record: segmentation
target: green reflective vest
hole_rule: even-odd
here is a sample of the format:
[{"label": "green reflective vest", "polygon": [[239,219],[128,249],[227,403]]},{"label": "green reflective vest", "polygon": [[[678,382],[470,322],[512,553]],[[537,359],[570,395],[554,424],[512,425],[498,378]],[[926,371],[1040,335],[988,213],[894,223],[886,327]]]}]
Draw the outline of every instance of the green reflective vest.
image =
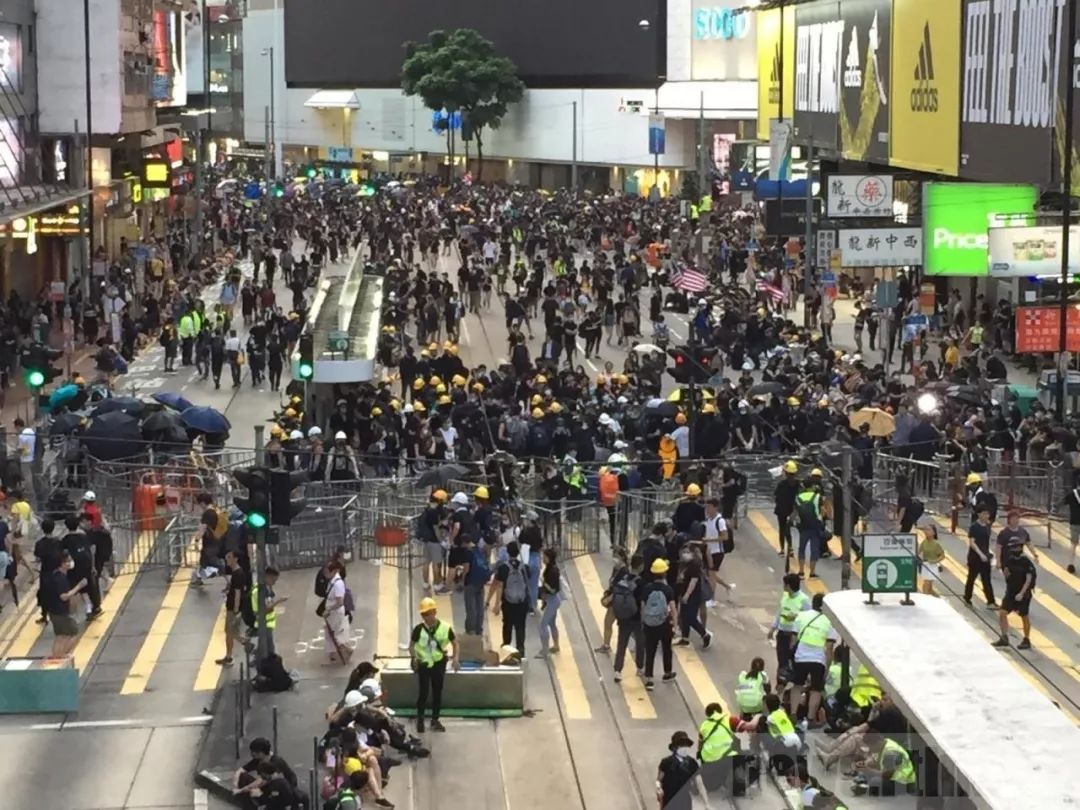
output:
[{"label": "green reflective vest", "polygon": [[265,604],[260,604],[260,599],[263,593],[263,586],[259,585],[254,585],[250,588],[252,608],[256,617],[261,613],[265,613],[265,622],[267,629],[274,630],[276,626],[276,608],[265,609]]},{"label": "green reflective vest", "polygon": [[787,632],[794,632],[797,618],[805,603],[805,595],[800,591],[790,594],[785,590],[781,596],[778,620],[778,629]]},{"label": "green reflective vest", "polygon": [[700,213],[706,213],[711,211],[713,202],[711,193],[702,194],[699,205],[699,209]]},{"label": "green reflective vest", "polygon": [[426,667],[432,667],[445,658],[447,649],[450,643],[450,625],[442,620],[438,620],[435,628],[430,628],[425,624],[421,622],[419,637],[413,648],[413,655],[419,663]]},{"label": "green reflective vest", "polygon": [[181,339],[194,337],[196,333],[195,332],[194,319],[190,313],[185,313],[180,319],[178,327],[178,334]]},{"label": "green reflective vest", "polygon": [[891,780],[900,784],[911,785],[916,784],[916,772],[909,754],[905,748],[891,739],[886,738],[879,757],[879,769],[885,770],[884,763],[885,756],[890,753],[896,754],[900,759],[900,763],[892,773]]},{"label": "green reflective vest", "polygon": [[726,757],[735,756],[738,752],[734,744],[735,738],[729,727],[729,715],[725,713],[714,713],[702,723],[699,729],[699,736],[702,741],[699,753],[700,760],[704,763],[714,762]]},{"label": "green reflective vest", "polygon": [[882,690],[877,680],[864,665],[860,664],[851,685],[850,694],[851,700],[860,707],[865,707],[880,700],[882,695]]},{"label": "green reflective vest", "polygon": [[778,739],[790,734],[795,734],[795,728],[789,716],[783,708],[778,708],[767,716],[767,726],[771,737]]},{"label": "green reflective vest", "polygon": [[195,334],[201,333],[204,320],[202,315],[198,310],[194,310],[191,312],[194,326]]},{"label": "green reflective vest", "polygon": [[828,635],[832,628],[831,623],[827,616],[815,610],[811,609],[799,613],[795,621],[796,631],[799,635],[798,644],[820,649],[824,649],[828,640]]},{"label": "green reflective vest", "polygon": [[834,697],[840,689],[842,677],[842,665],[839,663],[834,663],[828,667],[824,690],[824,694],[828,698]]},{"label": "green reflective vest", "polygon": [[739,673],[736,689],[736,702],[741,714],[753,714],[761,711],[764,697],[766,676],[764,672],[751,675],[745,671]]}]

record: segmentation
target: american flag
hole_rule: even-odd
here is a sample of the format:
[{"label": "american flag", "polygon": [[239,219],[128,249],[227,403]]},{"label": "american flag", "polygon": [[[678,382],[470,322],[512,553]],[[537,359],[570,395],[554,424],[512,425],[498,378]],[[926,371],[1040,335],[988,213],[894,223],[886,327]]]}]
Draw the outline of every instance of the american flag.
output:
[{"label": "american flag", "polygon": [[685,291],[695,293],[701,293],[709,288],[709,283],[706,275],[692,268],[677,269],[672,278],[672,286]]},{"label": "american flag", "polygon": [[782,289],[772,284],[758,281],[756,285],[757,291],[765,293],[776,302],[782,301],[784,298],[784,293]]}]

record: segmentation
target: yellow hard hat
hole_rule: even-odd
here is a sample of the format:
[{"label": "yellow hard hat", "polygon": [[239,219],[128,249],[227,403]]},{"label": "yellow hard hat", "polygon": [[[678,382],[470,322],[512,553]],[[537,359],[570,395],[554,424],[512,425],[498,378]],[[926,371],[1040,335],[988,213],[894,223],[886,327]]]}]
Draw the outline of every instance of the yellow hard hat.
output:
[{"label": "yellow hard hat", "polygon": [[757,315],[760,317],[764,317],[767,315],[767,311],[763,307],[759,307],[757,310]]},{"label": "yellow hard hat", "polygon": [[793,460],[789,460],[783,464],[783,471],[786,473],[797,473],[798,469],[797,463]]},{"label": "yellow hard hat", "polygon": [[829,401],[827,397],[823,397],[818,400],[818,407],[825,408],[829,406]]},{"label": "yellow hard hat", "polygon": [[420,353],[420,356],[425,358],[430,357],[430,353],[427,349],[423,349]]},{"label": "yellow hard hat", "polygon": [[451,344],[447,350],[451,356],[457,356],[459,350],[457,344]]},{"label": "yellow hard hat", "polygon": [[607,382],[607,377],[603,374],[598,374],[596,381],[597,386],[604,386]]},{"label": "yellow hard hat", "polygon": [[437,611],[437,603],[432,597],[424,597],[419,604],[419,611],[422,615],[425,614]]},{"label": "yellow hard hat", "polygon": [[787,404],[793,407],[797,407],[801,404],[799,399],[793,396],[787,397]]},{"label": "yellow hard hat", "polygon": [[467,381],[465,377],[459,374],[455,374],[452,379],[452,384],[459,387],[463,387],[466,385]]},{"label": "yellow hard hat", "polygon": [[287,408],[284,413],[284,416],[288,418],[294,418],[297,416],[297,412],[292,408]]},{"label": "yellow hard hat", "polygon": [[395,398],[390,400],[389,404],[392,409],[396,411],[400,410],[401,404],[399,400]]},{"label": "yellow hard hat", "polygon": [[687,422],[687,417],[685,413],[681,413],[676,414],[675,421],[677,425],[685,425]]},{"label": "yellow hard hat", "polygon": [[486,486],[480,486],[477,487],[474,491],[474,498],[482,500],[486,500],[490,498],[489,492]]},{"label": "yellow hard hat", "polygon": [[713,403],[709,402],[704,404],[702,408],[702,414],[716,414],[716,408]]},{"label": "yellow hard hat", "polygon": [[392,334],[396,332],[395,326],[391,325],[387,325],[381,328],[384,333]]},{"label": "yellow hard hat", "polygon": [[619,374],[617,380],[620,385],[626,385],[629,383],[629,379],[628,375],[624,374]]},{"label": "yellow hard hat", "polygon": [[277,424],[273,424],[270,430],[271,435],[274,436],[282,435],[284,432],[282,427]]},{"label": "yellow hard hat", "polygon": [[432,342],[428,345],[427,350],[432,353],[433,353],[438,351],[439,347],[437,342]]},{"label": "yellow hard hat", "polygon": [[970,472],[966,478],[966,485],[981,484],[983,480],[980,474],[976,472]]},{"label": "yellow hard hat", "polygon": [[549,411],[556,414],[561,413],[563,409],[563,407],[558,401],[550,403],[552,404],[549,407]]},{"label": "yellow hard hat", "polygon": [[538,385],[542,385],[547,383],[548,381],[545,375],[539,374],[534,378],[534,382]]},{"label": "yellow hard hat", "polygon": [[657,575],[666,574],[669,570],[670,566],[666,558],[658,557],[652,563],[650,567],[650,572]]},{"label": "yellow hard hat", "polygon": [[444,393],[437,399],[437,404],[442,405],[448,405],[453,403],[449,395]]},{"label": "yellow hard hat", "polygon": [[371,416],[375,417],[380,416],[384,413],[381,408],[382,407],[376,406],[371,409]]},{"label": "yellow hard hat", "polygon": [[824,474],[820,468],[815,468],[811,470],[810,477],[816,477],[820,478],[824,477]]},{"label": "yellow hard hat", "polygon": [[434,375],[428,380],[428,384],[432,386],[436,386],[441,385],[442,381],[440,377],[436,375]]},{"label": "yellow hard hat", "polygon": [[533,419],[542,419],[544,416],[544,411],[539,408],[534,408],[532,412]]},{"label": "yellow hard hat", "polygon": [[447,393],[447,388],[444,383],[440,383],[436,385],[436,393],[441,395]]},{"label": "yellow hard hat", "polygon": [[472,386],[472,390],[478,393],[482,393],[485,389],[484,383],[479,382],[475,382]]},{"label": "yellow hard hat", "polygon": [[437,489],[431,494],[431,499],[437,501],[442,502],[446,502],[449,498],[448,494],[445,490],[441,489]]},{"label": "yellow hard hat", "polygon": [[454,345],[452,341],[446,340],[448,341],[444,341],[443,345],[443,349],[449,351],[453,346]]},{"label": "yellow hard hat", "polygon": [[421,378],[416,378],[413,382],[412,386],[414,390],[422,390],[425,386],[425,381]]},{"label": "yellow hard hat", "polygon": [[534,394],[530,400],[530,404],[535,406],[539,404],[543,401],[543,397],[538,394]]},{"label": "yellow hard hat", "polygon": [[700,486],[696,483],[692,483],[687,486],[685,490],[685,494],[689,496],[695,497],[700,495],[702,491]]},{"label": "yellow hard hat", "polygon": [[423,402],[418,400],[413,403],[414,411],[421,413],[426,411],[426,407]]}]

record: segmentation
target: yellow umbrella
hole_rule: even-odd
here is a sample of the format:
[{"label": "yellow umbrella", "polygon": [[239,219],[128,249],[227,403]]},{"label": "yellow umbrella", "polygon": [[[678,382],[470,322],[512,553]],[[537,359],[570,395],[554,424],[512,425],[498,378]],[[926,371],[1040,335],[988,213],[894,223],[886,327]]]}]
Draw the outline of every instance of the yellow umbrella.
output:
[{"label": "yellow umbrella", "polygon": [[879,408],[864,408],[851,415],[849,422],[851,428],[857,430],[864,424],[869,425],[870,435],[876,437],[888,437],[895,431],[895,420],[894,416]]},{"label": "yellow umbrella", "polygon": [[[677,388],[667,397],[667,401],[677,403],[682,401],[683,392],[689,392],[689,388]],[[708,388],[699,387],[698,390],[701,394],[703,401],[715,400],[715,394]]]}]

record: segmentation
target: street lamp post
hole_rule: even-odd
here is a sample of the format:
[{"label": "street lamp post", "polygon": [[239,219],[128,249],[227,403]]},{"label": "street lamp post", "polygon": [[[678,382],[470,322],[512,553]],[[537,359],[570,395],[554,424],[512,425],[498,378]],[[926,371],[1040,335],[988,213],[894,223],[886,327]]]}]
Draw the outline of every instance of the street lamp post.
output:
[{"label": "street lamp post", "polygon": [[274,47],[271,46],[262,50],[262,55],[269,57],[269,116],[267,124],[267,164],[266,173],[268,181],[274,179],[276,172],[276,127],[275,92]]},{"label": "street lamp post", "polygon": [[[1071,227],[1074,122],[1076,53],[1072,47],[1067,47],[1067,55],[1064,142],[1064,153],[1062,170],[1063,202],[1063,213],[1060,286],[1059,293],[1060,314],[1059,329],[1059,353],[1056,410],[1058,421],[1064,421],[1065,401],[1068,388],[1067,378],[1069,358],[1067,336],[1070,231]],[[1076,31],[1077,17],[1077,3],[1069,3],[1067,30],[1071,34]]]}]

